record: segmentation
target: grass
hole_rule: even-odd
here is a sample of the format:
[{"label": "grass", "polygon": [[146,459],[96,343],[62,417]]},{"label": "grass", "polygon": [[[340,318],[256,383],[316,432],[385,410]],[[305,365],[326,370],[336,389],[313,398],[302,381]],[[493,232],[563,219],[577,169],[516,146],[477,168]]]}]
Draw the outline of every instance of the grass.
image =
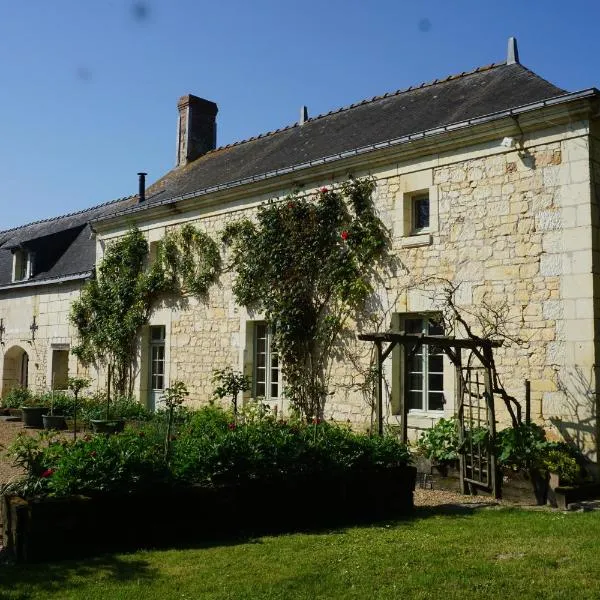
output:
[{"label": "grass", "polygon": [[0,566],[0,599],[122,600],[129,599],[314,599],[325,598],[362,599],[426,599],[503,598],[586,599],[600,597],[600,513],[566,513],[509,509],[473,509],[462,513],[442,514],[420,509],[412,519],[339,530],[265,537],[194,548],[147,551],[41,565]]}]

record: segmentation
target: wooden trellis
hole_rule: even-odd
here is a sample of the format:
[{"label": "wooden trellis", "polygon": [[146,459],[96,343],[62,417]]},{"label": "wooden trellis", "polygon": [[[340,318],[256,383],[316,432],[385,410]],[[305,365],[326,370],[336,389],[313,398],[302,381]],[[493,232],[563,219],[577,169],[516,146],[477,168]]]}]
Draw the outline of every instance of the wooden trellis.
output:
[{"label": "wooden trellis", "polygon": [[[459,339],[442,336],[431,336],[390,331],[382,333],[368,333],[357,336],[360,340],[374,342],[376,351],[376,374],[375,405],[378,434],[382,436],[384,429],[383,392],[383,363],[396,347],[402,347],[406,356],[410,357],[423,345],[432,345],[444,352],[454,365],[456,373],[456,397],[460,447],[461,481],[463,492],[469,491],[474,487],[483,488],[497,496],[498,490],[496,483],[496,460],[492,450],[495,437],[494,372],[493,349],[502,346],[502,341],[483,339]],[[401,424],[401,440],[406,443],[408,430],[407,420],[408,410],[404,395],[400,394],[398,411]]]}]

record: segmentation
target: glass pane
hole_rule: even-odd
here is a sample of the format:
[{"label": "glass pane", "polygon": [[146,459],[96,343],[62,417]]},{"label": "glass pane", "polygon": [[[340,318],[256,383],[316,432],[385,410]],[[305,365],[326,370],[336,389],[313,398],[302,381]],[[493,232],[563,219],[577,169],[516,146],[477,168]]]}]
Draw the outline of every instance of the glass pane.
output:
[{"label": "glass pane", "polygon": [[422,319],[405,319],[405,332],[413,334],[416,333],[421,333],[423,329],[423,323]]},{"label": "glass pane", "polygon": [[409,379],[408,384],[409,390],[423,390],[423,378],[422,374],[414,373],[409,373]]},{"label": "glass pane", "polygon": [[408,372],[422,372],[423,368],[423,358],[421,354],[416,354],[411,357],[408,361]]},{"label": "glass pane", "polygon": [[264,381],[262,382],[258,382],[257,380],[256,385],[256,389],[255,393],[257,397],[264,397],[265,395],[265,385]]},{"label": "glass pane", "polygon": [[416,409],[420,410],[423,409],[423,403],[422,398],[423,400],[422,392],[418,391],[412,391],[414,392],[409,392],[408,397],[408,409]]},{"label": "glass pane", "polygon": [[256,355],[256,364],[257,368],[262,369],[265,367],[266,363],[266,355],[265,353],[261,353]]},{"label": "glass pane", "polygon": [[165,327],[163,326],[152,326],[151,329],[151,340],[156,341],[160,341],[165,339]]},{"label": "glass pane", "polygon": [[434,391],[443,391],[443,374],[429,374],[428,381],[429,386],[429,390]]},{"label": "glass pane", "polygon": [[431,321],[428,321],[428,334],[433,336],[438,335],[442,335],[444,334],[443,329],[443,323],[440,321],[429,320]]},{"label": "glass pane", "polygon": [[414,229],[417,230],[429,227],[429,199],[426,195],[425,197],[421,196],[413,199],[414,223]]},{"label": "glass pane", "polygon": [[443,357],[440,355],[429,356],[429,371],[432,372],[443,373]]},{"label": "glass pane", "polygon": [[278,398],[278,384],[276,383],[272,383],[271,386],[271,393],[270,397],[274,399],[274,398]]},{"label": "glass pane", "polygon": [[443,410],[444,406],[444,397],[443,393],[435,392],[430,392],[428,399],[428,405],[429,403],[428,410]]}]

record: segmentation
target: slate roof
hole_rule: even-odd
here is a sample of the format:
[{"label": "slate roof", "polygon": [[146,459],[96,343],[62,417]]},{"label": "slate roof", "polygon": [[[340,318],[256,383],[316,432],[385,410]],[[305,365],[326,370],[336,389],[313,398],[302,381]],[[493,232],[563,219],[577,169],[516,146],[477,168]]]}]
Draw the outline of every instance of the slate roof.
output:
[{"label": "slate roof", "polygon": [[91,235],[90,221],[126,208],[137,201],[135,197],[129,197],[110,202],[77,212],[28,224],[0,232],[0,288],[12,284],[13,249],[21,247],[34,251],[36,255],[37,272],[32,278],[22,282],[15,282],[15,285],[30,284],[37,281],[53,280],[89,272],[93,269],[95,262],[95,241]]},{"label": "slate roof", "polygon": [[0,232],[0,290],[11,283],[12,265],[12,249],[20,246],[36,250],[40,256],[47,256],[40,264],[45,267],[23,285],[38,281],[53,281],[91,271],[95,261],[95,245],[89,223],[134,210],[141,210],[156,203],[165,203],[217,186],[221,186],[377,144],[560,96],[567,93],[519,64],[501,64],[480,67],[476,70],[376,97],[310,119],[302,125],[297,124],[210,151],[186,166],[174,169],[148,188],[144,205],[138,205],[136,196],[117,200],[76,213],[42,221]]},{"label": "slate roof", "polygon": [[379,143],[566,94],[564,90],[550,83],[518,63],[508,65],[503,63],[479,68],[475,70],[377,97],[310,119],[302,125],[295,125],[211,151],[183,167],[174,169],[147,189],[147,205],[162,202],[208,188],[221,185]]}]

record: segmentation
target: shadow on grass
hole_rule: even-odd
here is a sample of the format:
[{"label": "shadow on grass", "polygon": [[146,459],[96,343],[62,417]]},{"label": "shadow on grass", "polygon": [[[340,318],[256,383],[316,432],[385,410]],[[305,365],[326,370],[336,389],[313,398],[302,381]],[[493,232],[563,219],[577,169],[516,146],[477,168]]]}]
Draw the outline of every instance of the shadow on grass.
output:
[{"label": "shadow on grass", "polygon": [[74,560],[67,560],[48,563],[38,563],[34,565],[20,564],[0,564],[0,598],[26,600],[34,594],[66,592],[88,584],[90,579],[97,580],[101,578],[114,582],[137,582],[141,584],[151,583],[154,578],[158,576],[157,570],[149,565],[147,561],[137,558],[120,557],[112,555],[103,556]]}]

